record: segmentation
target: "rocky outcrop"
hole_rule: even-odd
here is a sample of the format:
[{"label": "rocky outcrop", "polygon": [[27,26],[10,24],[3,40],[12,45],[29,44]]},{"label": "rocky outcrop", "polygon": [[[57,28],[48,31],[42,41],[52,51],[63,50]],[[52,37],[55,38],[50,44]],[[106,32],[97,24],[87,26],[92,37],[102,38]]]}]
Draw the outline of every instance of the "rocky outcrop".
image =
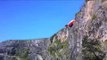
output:
[{"label": "rocky outcrop", "polygon": [[[74,39],[81,42],[81,43],[80,45],[76,44],[80,47],[79,50],[82,50],[78,53],[77,54],[77,58],[79,54],[82,55],[84,55],[80,57],[82,57],[82,60],[104,60],[104,59],[106,60],[107,58],[105,57],[106,55],[106,53],[104,49],[105,48],[103,47],[107,45],[104,45],[104,43],[107,39],[106,34],[107,36],[106,31],[107,33],[107,22],[106,24],[107,18],[106,20],[107,16],[107,9],[104,4],[106,3],[104,2],[107,2],[106,0],[88,0],[80,11],[81,12],[77,13],[76,17],[76,21],[77,21],[75,24],[74,28],[72,28],[77,30],[76,36],[77,35],[78,35],[77,39]],[[77,29],[75,28],[76,26],[77,28]],[[99,51],[99,52],[97,51],[98,49]],[[95,47],[96,46],[98,47]]]},{"label": "rocky outcrop", "polygon": [[48,47],[50,43],[49,39],[47,38],[43,38],[45,39],[41,39],[27,40],[11,40],[0,43],[0,60],[44,60],[44,59],[46,55],[48,59],[48,54],[46,50]]},{"label": "rocky outcrop", "polygon": [[[76,22],[74,23],[73,27],[69,28],[65,28],[59,32],[63,31],[62,32],[62,33],[66,32],[66,34],[63,34],[57,33],[53,39],[51,40],[60,40],[62,41],[64,40],[62,39],[56,38],[57,35],[62,36],[61,38],[64,36],[65,36],[65,40],[64,41],[67,41],[68,43],[67,47],[68,49],[66,53],[69,52],[67,55],[65,54],[68,58],[69,57],[68,59],[60,58],[57,60],[107,60],[107,52],[106,54],[107,50],[106,51],[107,47],[107,43],[106,45],[107,38],[106,34],[107,35],[106,31],[107,33],[107,9],[106,5],[107,7],[106,3],[107,1],[105,0],[86,0],[85,4],[83,6],[79,12],[77,13],[75,18]],[[54,44],[55,42],[53,41],[52,43]],[[60,52],[60,48],[58,51]],[[61,43],[64,44],[63,42]],[[67,35],[67,39],[66,37]],[[63,56],[64,58],[64,55]],[[68,55],[70,56],[67,56]]]}]

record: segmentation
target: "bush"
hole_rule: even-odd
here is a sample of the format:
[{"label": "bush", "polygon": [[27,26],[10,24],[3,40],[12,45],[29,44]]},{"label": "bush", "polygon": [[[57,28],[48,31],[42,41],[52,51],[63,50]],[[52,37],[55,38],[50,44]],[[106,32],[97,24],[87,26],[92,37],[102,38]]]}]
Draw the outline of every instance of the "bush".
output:
[{"label": "bush", "polygon": [[29,52],[29,49],[25,48],[20,49],[16,50],[16,56],[17,56],[23,60],[29,60],[28,56]]},{"label": "bush", "polygon": [[49,46],[48,51],[50,53],[51,57],[56,58],[58,60],[67,60],[65,59],[69,60],[67,59],[70,58],[70,53],[69,55],[70,51],[68,48],[68,42],[66,41],[62,43],[61,42],[60,40],[56,40]]},{"label": "bush", "polygon": [[95,14],[92,16],[92,20],[95,20],[97,17]]},{"label": "bush", "polygon": [[105,56],[104,52],[101,50],[101,45],[100,41],[96,40],[88,39],[87,35],[86,38],[85,36],[82,42],[84,42],[82,44],[83,48],[82,51],[84,60],[103,60]]}]

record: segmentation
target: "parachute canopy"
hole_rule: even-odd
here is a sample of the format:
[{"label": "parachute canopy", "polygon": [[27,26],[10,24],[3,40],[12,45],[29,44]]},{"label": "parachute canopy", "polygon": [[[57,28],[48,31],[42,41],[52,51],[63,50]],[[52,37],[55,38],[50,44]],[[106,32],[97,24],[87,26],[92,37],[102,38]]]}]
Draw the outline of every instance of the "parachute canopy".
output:
[{"label": "parachute canopy", "polygon": [[71,20],[68,24],[69,27],[72,27],[75,21],[76,20]]}]

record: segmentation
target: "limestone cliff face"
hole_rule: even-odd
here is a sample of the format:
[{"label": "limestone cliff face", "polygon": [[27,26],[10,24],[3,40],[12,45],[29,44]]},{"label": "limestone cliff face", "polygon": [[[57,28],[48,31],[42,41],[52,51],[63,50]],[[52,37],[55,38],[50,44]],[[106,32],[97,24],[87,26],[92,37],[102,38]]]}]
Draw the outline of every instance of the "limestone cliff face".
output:
[{"label": "limestone cliff face", "polygon": [[[81,58],[80,57],[79,55],[83,55],[81,57],[82,59],[80,60],[105,60],[107,59],[106,56],[106,47],[103,46],[106,46],[106,43],[105,43],[107,39],[107,9],[106,5],[107,7],[106,3],[107,1],[105,0],[87,0],[85,4],[80,11],[80,13],[79,11],[76,15],[76,21],[78,22],[76,22],[74,27],[73,28],[74,31],[78,31],[74,34],[78,35],[75,37],[78,37],[74,40],[80,41],[79,45],[80,44],[79,46],[77,42],[77,46],[81,47],[76,49],[79,50],[80,50],[78,54],[78,50],[77,53],[77,57]],[[95,47],[96,46],[98,47]]]},{"label": "limestone cliff face", "polygon": [[[59,32],[63,31],[62,32],[62,34],[59,33],[57,33],[53,39],[54,40],[59,40],[67,42],[66,41],[68,42],[68,48],[67,46],[68,50],[66,48],[65,50],[67,50],[66,54],[68,51],[69,53],[67,55],[65,54],[68,58],[68,59],[67,58],[65,59],[61,57],[62,58],[58,58],[58,60],[102,60],[107,60],[107,52],[106,54],[107,50],[107,3],[106,5],[107,1],[105,0],[86,0],[85,4],[84,5],[76,15],[75,19],[76,21],[73,26],[74,27],[69,28],[65,28]],[[62,36],[61,38],[64,36],[65,36],[65,40],[64,39],[59,39],[55,37],[59,37],[56,35]],[[63,34],[64,33],[66,32],[66,34]],[[62,47],[61,49],[63,49],[64,50]],[[57,51],[60,51],[60,49],[59,50]],[[67,39],[66,37],[67,35]],[[55,43],[54,41],[53,43]],[[63,56],[64,58],[64,55]],[[70,56],[67,56],[68,55]]]},{"label": "limestone cliff face", "polygon": [[43,39],[25,40],[13,40],[2,42],[0,44],[0,60],[107,60],[107,1],[105,0],[86,0],[85,4],[84,5],[76,15],[75,18],[76,21],[72,27],[64,28],[59,31],[52,36],[53,37]]},{"label": "limestone cliff face", "polygon": [[13,40],[5,41],[0,43],[0,60],[44,60],[44,57],[46,60],[46,56],[49,60],[48,55],[47,51],[46,51],[50,43],[49,39],[47,38],[42,38],[44,39],[40,39],[26,40]]}]

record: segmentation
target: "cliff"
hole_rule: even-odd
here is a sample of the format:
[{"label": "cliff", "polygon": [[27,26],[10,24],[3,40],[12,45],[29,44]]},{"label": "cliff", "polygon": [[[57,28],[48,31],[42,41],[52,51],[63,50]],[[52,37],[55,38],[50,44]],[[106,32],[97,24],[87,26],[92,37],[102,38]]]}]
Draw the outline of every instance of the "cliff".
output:
[{"label": "cliff", "polygon": [[105,0],[86,0],[85,4],[82,7],[78,13],[76,14],[75,19],[76,21],[72,27],[64,28],[59,31],[52,36],[53,37],[41,39],[27,40],[13,40],[5,41],[0,43],[0,60],[107,60],[107,1]]},{"label": "cliff", "polygon": [[40,39],[28,40],[13,40],[5,41],[0,43],[0,60],[38,60],[42,59],[42,55],[43,55],[45,56],[43,57],[48,56],[47,52],[45,52],[49,45],[49,39],[47,38],[42,38],[44,39]]}]

